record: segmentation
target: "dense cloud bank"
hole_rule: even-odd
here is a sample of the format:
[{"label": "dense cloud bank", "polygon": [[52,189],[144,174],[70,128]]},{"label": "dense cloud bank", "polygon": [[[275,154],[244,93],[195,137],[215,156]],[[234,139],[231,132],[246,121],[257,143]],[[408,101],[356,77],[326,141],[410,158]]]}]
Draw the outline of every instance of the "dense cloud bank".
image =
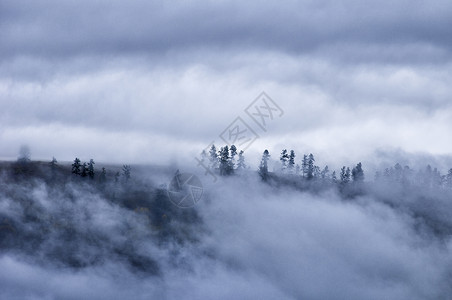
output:
[{"label": "dense cloud bank", "polygon": [[451,189],[436,187],[425,188],[393,182],[365,182],[358,188],[346,189],[329,185],[297,185],[276,175],[264,183],[255,172],[246,172],[239,175],[222,177],[216,182],[204,180],[205,196],[193,209],[180,209],[170,202],[161,181],[173,171],[143,169],[126,182],[110,175],[105,182],[70,175],[70,169],[61,167],[51,176],[49,165],[30,164],[36,167],[17,170],[13,164],[3,165],[0,194],[1,218],[0,297],[11,299],[121,299],[125,298],[144,299],[152,298],[223,299],[240,298],[276,299],[445,299],[451,294],[451,265]]},{"label": "dense cloud bank", "polygon": [[141,1],[39,1],[5,1],[0,3],[0,129],[1,159],[14,159],[17,150],[22,143],[30,145],[37,160],[53,156],[68,161],[76,155],[89,156],[108,162],[169,163],[173,156],[182,161],[192,160],[198,150],[214,140],[219,143],[219,135],[262,91],[266,91],[285,112],[284,116],[272,124],[267,132],[257,131],[261,138],[249,150],[256,151],[266,145],[284,144],[293,148],[317,153],[336,152],[339,161],[351,157],[355,160],[371,154],[375,148],[441,155],[447,154],[452,146],[448,136],[451,123],[451,38],[447,28],[451,28],[452,8],[448,1],[422,2],[402,1],[357,2],[353,1],[291,1],[282,5],[276,2],[197,1],[164,3]]},{"label": "dense cloud bank", "polygon": [[[233,1],[198,1],[167,3],[136,1],[125,3],[118,1],[70,1],[64,2],[46,1],[38,3],[19,1],[2,1],[1,9],[3,38],[8,41],[1,46],[2,59],[29,55],[51,59],[55,59],[86,55],[114,55],[142,53],[161,53],[185,49],[209,47],[245,49],[249,48],[270,49],[299,53],[307,52],[326,51],[329,57],[332,51],[349,53],[350,59],[357,59],[370,54],[370,58],[383,59],[392,51],[396,60],[432,61],[432,54],[450,58],[451,40],[447,30],[451,25],[450,17],[452,6],[446,1],[437,1],[431,3],[403,1],[383,1],[378,3],[349,1],[338,3],[334,1],[292,1],[283,5],[273,2],[264,3],[256,1],[241,3]],[[377,56],[375,52],[387,45],[390,49]],[[410,52],[410,56],[404,58],[396,48]],[[358,49],[367,50],[357,56]],[[410,48],[420,49],[421,53],[417,53]]]}]

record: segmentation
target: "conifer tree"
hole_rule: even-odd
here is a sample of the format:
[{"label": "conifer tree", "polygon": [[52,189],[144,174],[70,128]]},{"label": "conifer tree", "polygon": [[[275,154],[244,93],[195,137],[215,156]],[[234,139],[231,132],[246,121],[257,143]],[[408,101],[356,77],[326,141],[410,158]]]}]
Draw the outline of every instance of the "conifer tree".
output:
[{"label": "conifer tree", "polygon": [[324,180],[328,178],[329,176],[329,170],[328,166],[325,166],[323,170],[321,172],[321,178]]},{"label": "conifer tree", "polygon": [[341,183],[345,184],[349,182],[350,180],[350,168],[343,166],[341,169],[340,177]]},{"label": "conifer tree", "polygon": [[263,154],[259,167],[259,175],[261,176],[262,180],[266,181],[268,178],[269,173],[268,172],[268,162],[270,158],[270,155],[268,150],[264,150]]},{"label": "conifer tree", "polygon": [[88,164],[88,176],[92,179],[94,179],[95,172],[94,171],[94,166],[95,162],[92,160],[94,159],[90,159],[90,162]]},{"label": "conifer tree", "polygon": [[[361,162],[359,162],[352,170],[352,177],[354,182],[360,182],[364,181],[364,171],[363,171]],[[401,179],[401,174],[400,177]]]},{"label": "conifer tree", "polygon": [[315,165],[314,168],[314,176],[312,177],[316,178],[320,178],[321,176],[321,171],[320,167]]},{"label": "conifer tree", "polygon": [[315,160],[313,154],[311,153],[308,158],[307,165],[307,176],[306,176],[309,180],[314,178],[315,166],[314,164]]},{"label": "conifer tree", "polygon": [[294,173],[295,169],[295,158],[296,156],[294,150],[291,150],[290,152],[289,159],[287,167],[289,173],[292,174]]},{"label": "conifer tree", "polygon": [[75,158],[74,163],[72,165],[72,173],[76,175],[80,175],[81,174],[80,167],[81,169],[80,160],[77,158]]},{"label": "conifer tree", "polygon": [[236,166],[235,158],[237,154],[237,149],[235,145],[231,145],[230,150],[229,167],[229,172],[232,174]]},{"label": "conifer tree", "polygon": [[230,161],[229,151],[229,147],[227,145],[225,146],[220,148],[219,155],[220,164],[219,167],[220,171],[220,175],[224,176],[229,175],[232,173]]},{"label": "conifer tree", "polygon": [[351,171],[349,167],[347,167],[345,174],[346,182],[349,182],[351,177]]},{"label": "conifer tree", "polygon": [[289,158],[289,156],[286,149],[283,149],[280,156],[281,167],[281,171],[284,173],[286,170]]},{"label": "conifer tree", "polygon": [[85,161],[81,167],[81,177],[86,177],[87,175],[87,165]]},{"label": "conifer tree", "polygon": [[50,163],[51,168],[54,169],[57,165],[58,162],[57,161],[55,157],[53,157],[51,162]]}]

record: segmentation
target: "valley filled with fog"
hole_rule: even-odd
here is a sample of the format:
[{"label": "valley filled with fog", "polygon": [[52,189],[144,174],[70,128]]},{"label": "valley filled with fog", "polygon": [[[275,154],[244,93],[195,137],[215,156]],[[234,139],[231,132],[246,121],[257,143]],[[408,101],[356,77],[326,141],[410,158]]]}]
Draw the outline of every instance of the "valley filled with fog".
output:
[{"label": "valley filled with fog", "polygon": [[[181,208],[171,202],[167,184],[178,172],[169,167],[123,166],[109,166],[90,177],[65,164],[19,160],[1,164],[0,199],[1,299],[155,299],[330,299],[447,299],[451,292],[452,189],[446,174],[443,182],[436,182],[430,166],[418,172],[403,170],[397,165],[382,172],[381,178],[362,180],[353,167],[352,177],[335,179],[329,174],[316,174],[292,173],[286,168],[262,175],[262,161],[259,170],[233,168],[230,174],[221,171],[222,161],[212,172],[218,176],[218,181],[198,173],[203,183],[203,198],[191,208]],[[274,164],[284,167],[284,160]]]}]

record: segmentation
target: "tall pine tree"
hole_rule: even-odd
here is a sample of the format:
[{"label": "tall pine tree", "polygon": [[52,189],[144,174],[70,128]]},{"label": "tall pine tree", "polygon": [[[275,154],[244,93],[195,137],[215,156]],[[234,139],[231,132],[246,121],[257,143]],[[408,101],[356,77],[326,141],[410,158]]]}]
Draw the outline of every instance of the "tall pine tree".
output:
[{"label": "tall pine tree", "polygon": [[268,167],[268,162],[270,158],[270,155],[268,150],[264,150],[263,154],[259,167],[259,175],[261,176],[262,180],[266,181],[267,180],[269,176]]}]

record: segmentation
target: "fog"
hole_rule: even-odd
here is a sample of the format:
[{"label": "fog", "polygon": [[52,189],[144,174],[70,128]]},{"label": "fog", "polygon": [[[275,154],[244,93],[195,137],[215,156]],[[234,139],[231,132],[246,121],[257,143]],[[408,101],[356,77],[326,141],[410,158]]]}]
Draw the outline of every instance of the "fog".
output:
[{"label": "fog", "polygon": [[66,173],[63,166],[55,180],[44,176],[25,179],[11,174],[4,166],[0,194],[1,218],[0,295],[1,299],[147,299],[151,298],[178,299],[357,299],[446,299],[451,292],[451,251],[452,218],[451,189],[440,187],[427,189],[390,182],[365,181],[363,189],[346,191],[328,184],[303,187],[281,181],[262,181],[254,170],[230,177],[221,177],[215,182],[199,174],[204,186],[204,196],[196,206],[186,209],[175,206],[168,197],[165,186],[172,177],[172,169],[136,170],[132,181],[113,183],[109,176],[106,188]]},{"label": "fog", "polygon": [[452,71],[452,2],[323,0],[269,1],[155,1],[79,0],[54,1],[0,0],[0,299],[443,299],[451,299],[452,165],[450,130],[452,123]]}]

